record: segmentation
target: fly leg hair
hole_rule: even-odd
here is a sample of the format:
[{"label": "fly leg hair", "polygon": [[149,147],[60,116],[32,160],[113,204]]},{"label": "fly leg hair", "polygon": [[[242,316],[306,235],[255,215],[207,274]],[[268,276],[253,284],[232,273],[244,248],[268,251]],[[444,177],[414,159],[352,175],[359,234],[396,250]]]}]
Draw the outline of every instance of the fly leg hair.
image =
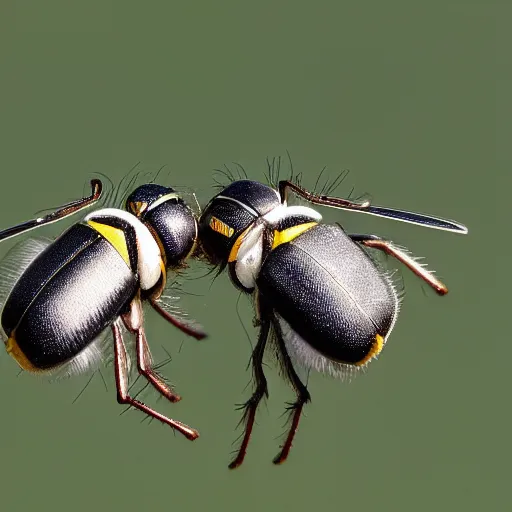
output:
[{"label": "fly leg hair", "polygon": [[449,292],[447,286],[439,280],[413,257],[405,251],[397,247],[391,242],[376,235],[356,234],[348,234],[353,241],[361,244],[367,247],[377,249],[382,251],[398,260],[411,270],[415,274],[433,288],[437,294],[444,295]]},{"label": "fly leg hair", "polygon": [[129,386],[128,375],[128,367],[126,350],[118,320],[112,326],[114,341],[114,352],[115,372],[117,391],[117,398],[119,403],[128,405],[136,408],[153,418],[154,418],[167,425],[184,435],[187,439],[192,440],[196,439],[199,435],[197,431],[181,422],[167,417],[161,414],[139,401],[131,397],[128,393]]},{"label": "fly leg hair", "polygon": [[280,452],[273,460],[274,464],[282,464],[287,458],[291,449],[293,440],[298,427],[303,408],[306,403],[310,402],[311,398],[310,394],[306,386],[302,383],[293,366],[293,363],[288,353],[284,342],[282,330],[277,318],[273,315],[272,324],[274,332],[274,337],[277,344],[277,355],[285,375],[296,392],[297,397],[295,402],[289,406],[290,418],[290,427],[285,441],[281,448]]},{"label": "fly leg hair", "polygon": [[188,325],[184,322],[164,309],[158,302],[156,299],[150,298],[149,301],[153,309],[168,322],[180,330],[187,335],[193,337],[198,340],[202,340],[206,337],[206,333],[202,329]]},{"label": "fly leg hair", "polygon": [[263,369],[263,357],[270,330],[270,318],[268,313],[263,310],[263,300],[257,301],[259,309],[259,324],[260,328],[257,343],[253,350],[251,361],[255,386],[254,392],[248,401],[240,408],[244,410],[241,422],[245,423],[243,439],[236,457],[229,465],[230,470],[236,468],[243,463],[254,424],[256,412],[259,404],[264,397],[268,397],[268,392],[267,381]]},{"label": "fly leg hair", "polygon": [[163,396],[173,403],[180,401],[181,397],[172,391],[170,387],[158,373],[154,370],[151,355],[143,327],[140,327],[136,333],[137,368],[140,374],[147,379],[150,384]]}]

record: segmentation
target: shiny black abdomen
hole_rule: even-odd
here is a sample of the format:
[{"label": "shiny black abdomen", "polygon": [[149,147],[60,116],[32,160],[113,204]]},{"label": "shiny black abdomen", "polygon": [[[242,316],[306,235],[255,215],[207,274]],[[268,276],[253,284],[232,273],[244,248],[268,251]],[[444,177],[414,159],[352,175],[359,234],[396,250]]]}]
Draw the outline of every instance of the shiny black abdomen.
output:
[{"label": "shiny black abdomen", "polygon": [[19,347],[31,363],[38,369],[48,369],[68,361],[91,343],[130,303],[138,288],[137,278],[113,246],[90,227],[82,224],[75,224],[37,257],[18,280],[6,301],[1,320],[3,329],[8,336],[14,336]]},{"label": "shiny black abdomen", "polygon": [[391,285],[364,251],[345,234],[338,225],[317,225],[291,241],[279,246],[267,257],[257,280],[257,285],[265,301],[310,345],[325,356],[340,362],[357,363],[364,359],[371,349],[377,334],[385,337],[389,330],[397,313],[397,301],[396,294]]}]

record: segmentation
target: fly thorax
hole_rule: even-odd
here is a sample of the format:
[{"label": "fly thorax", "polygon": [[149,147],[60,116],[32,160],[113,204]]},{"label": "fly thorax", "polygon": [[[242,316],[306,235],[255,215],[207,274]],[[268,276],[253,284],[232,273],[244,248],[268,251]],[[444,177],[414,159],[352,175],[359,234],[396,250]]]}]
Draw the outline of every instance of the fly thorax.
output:
[{"label": "fly thorax", "polygon": [[[162,275],[163,263],[160,248],[148,228],[136,217],[127,211],[111,208],[107,208],[90,213],[85,219],[85,223],[97,231],[102,236],[107,239],[121,255],[125,261],[139,276],[141,290],[149,290],[157,284]],[[134,261],[137,268],[132,267]]]},{"label": "fly thorax", "polygon": [[282,204],[277,206],[263,216],[241,235],[241,240],[236,246],[236,255],[231,255],[230,262],[235,260],[234,273],[241,286],[247,291],[254,290],[258,276],[267,254],[278,245],[291,240],[320,221],[322,216],[313,209],[301,206],[288,207]]},{"label": "fly thorax", "polygon": [[263,217],[267,224],[269,230],[272,234],[272,241],[271,248],[272,250],[284,243],[290,242],[298,236],[319,223],[322,219],[321,214],[310,208],[302,206],[290,206],[280,205]]}]

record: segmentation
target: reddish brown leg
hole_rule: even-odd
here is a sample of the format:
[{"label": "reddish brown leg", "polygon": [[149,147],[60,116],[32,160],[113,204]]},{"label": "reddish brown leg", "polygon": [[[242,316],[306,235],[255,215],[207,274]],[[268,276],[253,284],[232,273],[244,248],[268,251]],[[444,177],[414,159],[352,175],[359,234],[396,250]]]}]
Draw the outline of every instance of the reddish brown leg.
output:
[{"label": "reddish brown leg", "polygon": [[162,308],[155,299],[150,299],[149,301],[154,310],[162,316],[166,320],[186,334],[193,337],[198,340],[204,339],[207,336],[205,332],[198,328],[193,327],[182,321],[178,319]]},{"label": "reddish brown leg", "polygon": [[277,465],[285,462],[288,457],[289,453],[291,449],[293,440],[296,433],[298,429],[299,422],[303,407],[307,401],[303,399],[298,400],[289,407],[289,409],[291,416],[291,423],[289,431],[284,444],[282,445],[280,453],[273,459],[273,463]]},{"label": "reddish brown leg", "polygon": [[231,470],[240,466],[244,460],[254,424],[256,412],[259,404],[263,397],[268,395],[267,382],[263,370],[263,357],[269,333],[270,323],[267,318],[261,318],[261,321],[258,341],[252,353],[252,361],[253,375],[256,386],[252,396],[242,407],[245,410],[241,421],[245,423],[244,436],[236,457],[228,466]]},{"label": "reddish brown leg", "polygon": [[181,400],[181,397],[173,392],[169,385],[156,373],[152,367],[152,359],[145,333],[142,327],[136,331],[137,364],[139,373],[145,377],[160,394],[167,398],[171,402],[175,403]]},{"label": "reddish brown leg", "polygon": [[146,378],[151,385],[162,395],[170,401],[174,403],[180,401],[181,397],[173,392],[169,385],[156,373],[152,366],[152,359],[151,354],[144,330],[143,323],[143,309],[139,294],[131,302],[129,312],[122,316],[122,320],[129,331],[135,334],[136,339],[137,366],[139,374]]},{"label": "reddish brown leg", "polygon": [[128,391],[128,374],[126,348],[124,344],[120,327],[114,322],[112,329],[114,338],[115,372],[117,391],[117,399],[120,404],[126,404],[134,407],[174,429],[184,435],[187,439],[192,440],[196,439],[199,435],[196,430],[178,421],[167,417],[159,413],[147,406],[143,403],[129,396]]},{"label": "reddish brown leg", "polygon": [[279,181],[279,193],[283,204],[287,199],[288,191],[291,190],[298,195],[313,204],[355,210],[366,210],[370,205],[370,201],[367,200],[361,203],[354,202],[347,199],[315,194],[292,182],[287,180]]},{"label": "reddish brown leg", "polygon": [[284,342],[281,328],[278,321],[274,318],[273,325],[276,336],[279,357],[286,376],[295,390],[297,395],[297,399],[294,403],[290,405],[289,409],[291,417],[291,424],[285,441],[280,452],[273,460],[274,464],[282,464],[287,458],[291,449],[293,440],[297,430],[302,411],[304,405],[310,401],[311,397],[306,387],[302,382],[294,369],[293,364],[286,349]]},{"label": "reddish brown leg", "polygon": [[352,234],[349,235],[351,239],[368,247],[381,250],[386,253],[396,258],[406,266],[414,273],[434,289],[437,294],[444,295],[449,292],[447,286],[436,278],[432,273],[427,270],[412,257],[404,251],[396,247],[389,241],[383,239],[375,235],[366,235]]}]

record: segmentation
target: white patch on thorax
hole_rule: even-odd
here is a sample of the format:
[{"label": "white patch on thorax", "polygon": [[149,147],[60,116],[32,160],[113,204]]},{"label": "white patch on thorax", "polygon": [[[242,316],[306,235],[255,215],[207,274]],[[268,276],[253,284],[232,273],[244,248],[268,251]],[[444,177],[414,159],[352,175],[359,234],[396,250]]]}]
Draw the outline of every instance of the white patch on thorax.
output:
[{"label": "white patch on thorax", "polygon": [[308,218],[314,222],[320,222],[322,219],[322,215],[314,209],[308,207],[296,205],[294,206],[286,206],[282,204],[277,206],[262,217],[268,224],[273,225],[277,224],[280,221],[293,216],[303,216]]},{"label": "white patch on thorax", "polygon": [[248,231],[240,245],[235,266],[235,272],[238,279],[243,286],[248,289],[254,288],[257,277],[259,275],[263,262],[263,237],[265,230],[275,225],[282,220],[294,216],[304,216],[309,218],[313,221],[320,222],[322,218],[320,214],[314,210],[310,208],[302,206],[294,206],[288,207],[282,204],[275,207],[262,217],[264,222],[259,224]]}]

